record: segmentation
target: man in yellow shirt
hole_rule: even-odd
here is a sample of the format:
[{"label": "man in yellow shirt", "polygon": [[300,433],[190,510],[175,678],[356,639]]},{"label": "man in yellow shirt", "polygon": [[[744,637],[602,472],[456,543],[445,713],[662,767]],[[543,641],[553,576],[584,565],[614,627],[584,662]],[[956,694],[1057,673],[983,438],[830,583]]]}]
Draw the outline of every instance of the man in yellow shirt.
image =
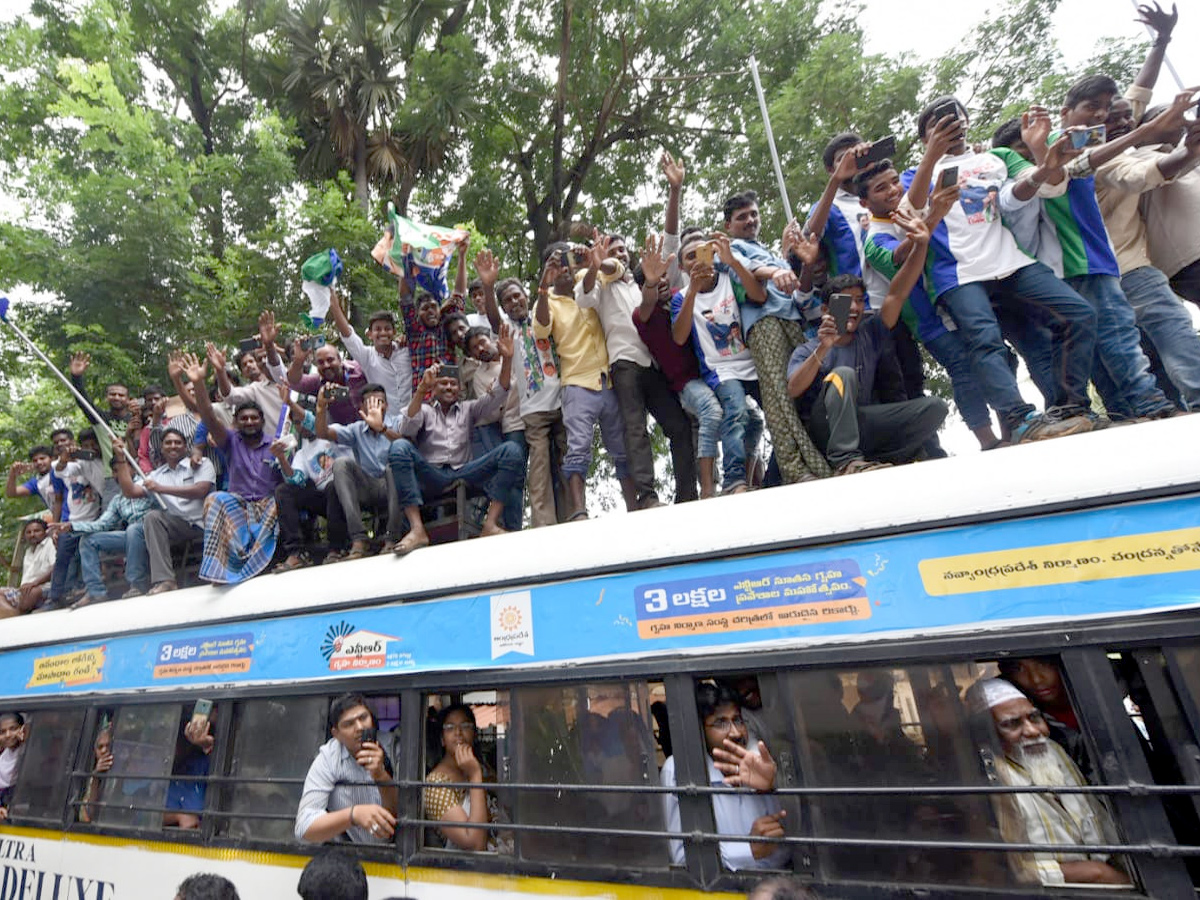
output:
[{"label": "man in yellow shirt", "polygon": [[570,258],[581,255],[563,241],[549,246],[545,252],[534,320],[534,333],[537,338],[553,337],[560,359],[563,390],[562,407],[568,445],[562,468],[568,486],[572,509],[569,521],[587,518],[585,480],[591,464],[594,427],[599,424],[604,445],[613,462],[627,508],[631,511],[636,508],[636,492],[627,467],[622,418],[609,375],[609,362],[604,331],[596,310],[579,308],[574,298],[575,277]]}]

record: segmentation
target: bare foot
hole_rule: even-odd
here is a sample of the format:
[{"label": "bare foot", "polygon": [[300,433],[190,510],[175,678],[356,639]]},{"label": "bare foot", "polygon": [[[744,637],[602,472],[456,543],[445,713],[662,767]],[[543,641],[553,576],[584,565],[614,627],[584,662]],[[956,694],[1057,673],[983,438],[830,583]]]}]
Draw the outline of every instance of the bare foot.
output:
[{"label": "bare foot", "polygon": [[481,536],[489,536],[508,533],[507,530],[497,524],[490,524],[485,522],[481,530]]},{"label": "bare foot", "polygon": [[429,546],[430,540],[427,533],[422,532],[411,532],[395,547],[394,552],[397,556],[404,556],[422,547]]}]

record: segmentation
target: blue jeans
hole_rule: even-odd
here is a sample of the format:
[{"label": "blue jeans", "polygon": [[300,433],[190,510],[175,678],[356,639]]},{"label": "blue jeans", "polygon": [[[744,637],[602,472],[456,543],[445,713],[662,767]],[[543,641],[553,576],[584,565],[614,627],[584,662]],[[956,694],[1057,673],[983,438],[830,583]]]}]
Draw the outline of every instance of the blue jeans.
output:
[{"label": "blue jeans", "polygon": [[99,532],[85,535],[79,545],[79,550],[83,579],[89,596],[95,599],[107,598],[107,589],[101,576],[100,553],[125,554],[124,570],[125,578],[130,587],[145,590],[148,585],[148,554],[141,521],[131,525],[124,531]]},{"label": "blue jeans", "polygon": [[698,430],[697,458],[716,458],[723,413],[721,405],[712,389],[701,379],[693,379],[685,384],[680,394],[681,406],[697,420]]},{"label": "blue jeans", "polygon": [[959,412],[968,428],[974,431],[991,425],[991,418],[987,403],[972,373],[969,354],[966,347],[957,331],[947,331],[933,339],[925,342],[925,347],[933,358],[944,368],[951,379],[954,399]]},{"label": "blue jeans", "polygon": [[506,441],[482,456],[458,467],[427,462],[410,441],[401,439],[393,442],[389,454],[389,467],[395,481],[401,509],[423,505],[423,496],[436,497],[444,493],[455,480],[461,479],[471,487],[483,489],[490,500],[505,502],[524,470],[524,455],[520,447],[514,443]]},{"label": "blue jeans", "polygon": [[521,453],[521,464],[519,476],[505,500],[501,523],[504,528],[509,531],[517,531],[521,529],[523,523],[524,503],[524,493],[527,467],[528,449],[524,429],[503,433],[503,440],[518,447]]},{"label": "blue jeans", "polygon": [[618,478],[623,479],[629,476],[624,437],[624,425],[615,391],[605,376],[600,390],[593,390],[575,385],[564,386],[562,397],[562,414],[567,436],[567,451],[562,464],[563,479],[578,475],[586,480],[590,468],[595,425],[599,424],[603,443],[613,463]]},{"label": "blue jeans", "polygon": [[1195,331],[1190,314],[1183,302],[1173,291],[1165,275],[1157,268],[1146,266],[1132,270],[1121,277],[1121,286],[1135,314],[1137,324],[1145,333],[1154,347],[1170,380],[1175,386],[1188,409],[1200,409],[1200,338]]},{"label": "blue jeans", "polygon": [[747,402],[747,383],[737,380],[721,381],[715,393],[722,410],[720,432],[723,471],[722,488],[726,490],[747,482],[746,459],[757,451],[763,428],[762,412],[751,410]]},{"label": "blue jeans", "polygon": [[1149,362],[1142,351],[1134,311],[1121,288],[1121,280],[1108,274],[1070,277],[1067,283],[1092,304],[1097,316],[1096,337],[1092,378],[1108,412],[1125,417],[1142,416],[1160,411],[1171,404],[1157,387],[1149,369]]},{"label": "blue jeans", "polygon": [[1010,314],[1048,327],[1053,338],[1053,368],[1057,389],[1054,406],[1089,407],[1087,385],[1092,368],[1096,338],[1096,314],[1091,305],[1060,280],[1043,263],[1033,262],[1003,279],[961,285],[942,294],[938,301],[945,303],[959,329],[970,356],[972,372],[989,405],[1011,424],[1016,424],[1035,409],[1020,394],[1014,374],[1008,364],[1007,353],[996,316],[991,305],[993,301]]}]

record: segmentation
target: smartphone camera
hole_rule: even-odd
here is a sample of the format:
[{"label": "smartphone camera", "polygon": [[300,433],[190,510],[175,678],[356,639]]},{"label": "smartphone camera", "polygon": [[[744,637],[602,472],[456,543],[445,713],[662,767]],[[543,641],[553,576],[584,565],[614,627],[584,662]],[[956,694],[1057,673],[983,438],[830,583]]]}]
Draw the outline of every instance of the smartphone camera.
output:
[{"label": "smartphone camera", "polygon": [[373,743],[378,744],[378,730],[374,727],[369,727],[363,729],[359,744]]},{"label": "smartphone camera", "polygon": [[261,348],[261,340],[255,336],[251,338],[243,339],[238,342],[239,350],[244,353],[248,352],[252,352]]},{"label": "smartphone camera", "polygon": [[349,400],[350,396],[350,392],[348,387],[340,386],[333,386],[326,391],[326,398],[331,403],[342,401]]},{"label": "smartphone camera", "polygon": [[69,452],[70,459],[78,461],[92,461],[98,459],[98,454],[93,451],[85,449],[76,449]]},{"label": "smartphone camera", "polygon": [[325,345],[325,338],[321,335],[308,335],[301,338],[300,344],[303,351],[310,352]]}]

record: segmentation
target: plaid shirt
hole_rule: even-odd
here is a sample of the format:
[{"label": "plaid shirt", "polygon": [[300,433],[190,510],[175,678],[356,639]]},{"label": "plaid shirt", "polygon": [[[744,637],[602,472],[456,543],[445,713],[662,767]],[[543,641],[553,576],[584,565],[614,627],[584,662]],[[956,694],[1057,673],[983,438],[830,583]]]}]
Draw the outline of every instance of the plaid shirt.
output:
[{"label": "plaid shirt", "polygon": [[[401,300],[400,305],[404,320],[407,343],[412,371],[412,389],[415,393],[425,370],[435,362],[456,363],[455,349],[449,346],[440,318],[438,325],[432,328],[424,324],[417,314],[417,308],[414,297],[410,296]],[[464,296],[456,293],[452,294],[446,312],[465,312]]]},{"label": "plaid shirt", "polygon": [[151,511],[157,508],[155,502],[147,497],[129,498],[119,493],[105,509],[100,517],[90,522],[78,523],[71,523],[73,532],[84,534],[123,530],[140,521]]}]

